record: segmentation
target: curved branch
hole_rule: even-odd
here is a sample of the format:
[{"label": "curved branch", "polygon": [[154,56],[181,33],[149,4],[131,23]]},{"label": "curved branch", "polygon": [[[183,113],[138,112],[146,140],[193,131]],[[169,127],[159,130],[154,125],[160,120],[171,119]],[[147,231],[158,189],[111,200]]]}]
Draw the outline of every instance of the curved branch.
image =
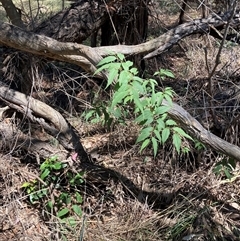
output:
[{"label": "curved branch", "polygon": [[[194,118],[185,110],[180,106],[175,103],[173,103],[173,104],[168,112],[169,116],[173,119],[189,134],[193,137],[200,141],[204,144],[219,152],[224,154],[235,159],[235,160],[240,161],[240,149],[239,147],[228,142],[220,138],[208,131]],[[163,101],[163,105],[169,106],[169,102]]]},{"label": "curved branch", "polygon": [[43,102],[33,98],[14,90],[4,86],[4,83],[0,82],[0,99],[6,103],[9,107],[13,108],[22,113],[32,121],[38,123],[60,142],[60,144],[68,150],[72,151],[77,152],[83,161],[87,160],[88,156],[80,142],[80,138],[73,129],[67,122],[61,114],[57,111]]}]

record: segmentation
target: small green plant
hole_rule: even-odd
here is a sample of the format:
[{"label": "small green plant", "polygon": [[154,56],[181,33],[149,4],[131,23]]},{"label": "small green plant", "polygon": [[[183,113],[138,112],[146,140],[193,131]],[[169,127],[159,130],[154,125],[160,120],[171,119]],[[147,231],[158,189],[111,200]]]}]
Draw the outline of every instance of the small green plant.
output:
[{"label": "small green plant", "polygon": [[49,213],[56,215],[57,217],[73,226],[76,222],[73,216],[74,213],[81,217],[82,211],[80,207],[82,203],[82,197],[79,192],[78,188],[83,182],[83,173],[73,173],[66,163],[58,161],[57,155],[47,159],[41,164],[40,169],[40,177],[32,181],[26,182],[21,186],[29,196],[29,200],[31,204],[36,205],[40,205],[47,215]]},{"label": "small green plant", "polygon": [[[138,70],[133,66],[133,62],[126,60],[123,54],[115,54],[107,57],[100,61],[96,73],[98,73],[103,70],[108,72],[108,76],[107,87],[112,86],[113,94],[111,101],[108,103],[104,103],[84,113],[85,119],[87,120],[91,119],[96,120],[103,116],[104,123],[109,127],[114,122],[119,121],[123,123],[128,116],[134,116],[135,122],[141,126],[141,130],[137,139],[137,143],[141,143],[140,152],[150,145],[153,147],[154,156],[156,156],[158,151],[159,145],[163,145],[169,138],[172,134],[172,142],[179,154],[183,138],[192,139],[192,138],[184,132],[184,130],[177,126],[177,123],[168,116],[167,112],[171,108],[174,91],[168,87],[161,91],[156,91],[157,83],[155,79],[144,79],[138,76]],[[162,80],[167,77],[174,78],[172,71],[161,69],[154,74],[159,76]],[[164,99],[168,104],[163,104]]]},{"label": "small green plant", "polygon": [[230,159],[224,159],[218,162],[215,166],[213,170],[214,173],[218,176],[222,175],[226,177],[226,178],[230,180],[233,176],[232,173],[233,171],[236,167],[236,163],[233,159],[229,158]]}]

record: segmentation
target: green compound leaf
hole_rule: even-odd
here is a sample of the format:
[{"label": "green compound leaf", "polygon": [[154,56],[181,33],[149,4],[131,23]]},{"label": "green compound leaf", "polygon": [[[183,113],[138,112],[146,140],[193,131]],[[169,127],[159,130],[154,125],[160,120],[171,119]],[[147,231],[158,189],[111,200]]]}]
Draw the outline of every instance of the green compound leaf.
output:
[{"label": "green compound leaf", "polygon": [[156,157],[158,149],[158,145],[157,140],[155,137],[152,137],[152,142],[154,153],[154,157]]},{"label": "green compound leaf", "polygon": [[162,131],[162,143],[164,144],[166,142],[170,135],[170,129],[168,128],[164,128]]},{"label": "green compound leaf", "polygon": [[140,150],[140,152],[148,146],[150,142],[150,139],[146,139],[142,144]]},{"label": "green compound leaf", "polygon": [[117,53],[117,57],[122,61],[126,58],[125,57],[122,53]]},{"label": "green compound leaf", "polygon": [[150,137],[151,133],[153,129],[153,127],[147,127],[143,129],[142,129],[139,136],[138,137],[136,143],[138,143],[144,140],[149,137]]},{"label": "green compound leaf", "polygon": [[182,143],[181,136],[179,134],[175,133],[173,135],[173,144],[175,147],[178,153],[180,153],[181,143]]},{"label": "green compound leaf", "polygon": [[173,130],[180,135],[180,136],[185,137],[191,140],[194,140],[191,138],[192,137],[187,134],[186,133],[184,130],[178,127],[173,127]]},{"label": "green compound leaf", "polygon": [[117,57],[115,56],[109,56],[107,57],[106,57],[100,61],[97,65],[97,66],[101,66],[106,64],[109,63],[113,62],[113,61],[117,60]]},{"label": "green compound leaf", "polygon": [[116,92],[113,98],[112,104],[112,108],[115,106],[119,103],[123,102],[125,97],[129,94],[126,92]]}]

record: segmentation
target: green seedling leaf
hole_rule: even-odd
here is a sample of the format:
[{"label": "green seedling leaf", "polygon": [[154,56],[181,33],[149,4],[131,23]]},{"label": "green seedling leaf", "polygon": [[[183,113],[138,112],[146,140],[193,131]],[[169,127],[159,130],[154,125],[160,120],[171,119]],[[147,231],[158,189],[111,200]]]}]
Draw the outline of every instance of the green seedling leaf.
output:
[{"label": "green seedling leaf", "polygon": [[165,124],[167,125],[165,126],[176,126],[177,124],[174,120],[170,119],[168,120],[167,120]]},{"label": "green seedling leaf", "polygon": [[70,211],[68,208],[64,208],[62,209],[57,213],[57,217],[62,218],[67,215]]},{"label": "green seedling leaf", "polygon": [[173,130],[180,135],[180,136],[185,137],[191,140],[194,140],[187,134],[186,133],[183,129],[182,129],[178,127],[173,127]]},{"label": "green seedling leaf", "polygon": [[151,133],[153,129],[153,127],[147,127],[143,129],[142,129],[139,136],[138,137],[136,143],[138,143],[144,140],[149,137],[150,137]]},{"label": "green seedling leaf", "polygon": [[127,62],[123,62],[122,65],[122,66],[125,71],[129,71],[129,69],[133,64],[133,62],[129,61],[125,61]]},{"label": "green seedling leaf", "polygon": [[152,142],[154,153],[154,157],[156,157],[158,149],[158,145],[157,141],[155,137],[152,137]]},{"label": "green seedling leaf", "polygon": [[49,162],[53,163],[53,162],[57,161],[58,157],[59,156],[54,155],[56,156],[53,156],[49,158]]},{"label": "green seedling leaf", "polygon": [[170,135],[170,129],[168,128],[164,128],[162,131],[162,143],[164,144],[166,142]]},{"label": "green seedling leaf", "polygon": [[160,143],[161,143],[161,136],[159,131],[158,130],[154,130],[154,133]]},{"label": "green seedling leaf", "polygon": [[41,175],[40,178],[43,180],[45,180],[46,176],[47,178],[50,173],[50,170],[49,169],[45,169]]},{"label": "green seedling leaf", "polygon": [[76,219],[74,217],[70,217],[66,219],[66,223],[67,223],[72,227],[76,227],[77,223]]},{"label": "green seedling leaf", "polygon": [[173,136],[173,144],[175,147],[178,153],[180,153],[181,143],[182,143],[180,135],[176,133],[174,133]]},{"label": "green seedling leaf", "polygon": [[125,56],[121,53],[117,53],[117,57],[122,61],[125,60]]},{"label": "green seedling leaf", "polygon": [[82,197],[77,191],[75,194],[77,203],[82,203],[83,201]]},{"label": "green seedling leaf", "polygon": [[124,98],[128,95],[127,92],[118,92],[116,93],[115,94],[113,98],[112,104],[111,108],[112,106],[112,108],[118,104],[119,103],[123,102]]},{"label": "green seedling leaf", "polygon": [[142,144],[140,150],[141,153],[142,151],[142,150],[146,148],[149,144],[150,143],[150,139],[146,139]]},{"label": "green seedling leaf", "polygon": [[97,64],[97,67],[99,67],[107,64],[108,63],[114,62],[117,58],[116,56],[108,56],[104,58]]},{"label": "green seedling leaf", "polygon": [[81,208],[77,205],[72,205],[72,208],[75,213],[79,216],[81,217],[82,216],[82,212]]},{"label": "green seedling leaf", "polygon": [[52,167],[53,169],[58,170],[62,169],[63,167],[62,168],[62,163],[60,162],[58,162],[52,165]]}]

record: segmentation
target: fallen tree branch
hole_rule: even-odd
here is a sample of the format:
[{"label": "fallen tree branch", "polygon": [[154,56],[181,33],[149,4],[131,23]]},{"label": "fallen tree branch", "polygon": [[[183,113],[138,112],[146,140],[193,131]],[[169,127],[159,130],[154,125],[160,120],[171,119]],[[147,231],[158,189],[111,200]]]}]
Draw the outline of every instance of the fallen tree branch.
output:
[{"label": "fallen tree branch", "polygon": [[[195,138],[200,141],[205,145],[206,145],[210,147],[216,151],[226,155],[233,158],[238,161],[240,161],[240,149],[239,147],[228,142],[220,138],[208,131],[194,118],[185,110],[180,106],[175,103],[174,102],[170,109],[168,112],[169,116],[177,122],[191,137]],[[163,105],[169,106],[169,103],[167,101],[163,101]]]},{"label": "fallen tree branch", "polygon": [[[218,29],[223,28],[231,15],[231,11],[220,15],[214,14],[205,19],[199,19],[177,26],[177,27],[154,39],[138,45],[120,45],[101,47],[96,47],[94,48],[80,44],[72,43],[63,43],[48,37],[28,32],[7,23],[0,22],[0,43],[10,47],[18,49],[26,52],[51,58],[76,64],[82,67],[83,69],[92,74],[96,71],[96,66],[102,58],[112,53],[121,53],[127,55],[148,54],[144,57],[145,59],[154,57],[171,48],[182,39],[192,34],[200,33],[205,34],[211,31],[211,27]],[[239,11],[236,11],[230,24],[231,28],[240,25],[240,20]],[[100,77],[105,78],[104,74]]]},{"label": "fallen tree branch", "polygon": [[0,99],[4,102],[10,107],[13,108],[31,120],[31,121],[39,124],[61,143],[61,145],[69,151],[78,153],[78,154],[82,161],[88,160],[88,156],[83,147],[80,141],[80,139],[76,132],[60,113],[45,103],[40,101],[14,90],[4,86],[4,83],[0,82]]}]

